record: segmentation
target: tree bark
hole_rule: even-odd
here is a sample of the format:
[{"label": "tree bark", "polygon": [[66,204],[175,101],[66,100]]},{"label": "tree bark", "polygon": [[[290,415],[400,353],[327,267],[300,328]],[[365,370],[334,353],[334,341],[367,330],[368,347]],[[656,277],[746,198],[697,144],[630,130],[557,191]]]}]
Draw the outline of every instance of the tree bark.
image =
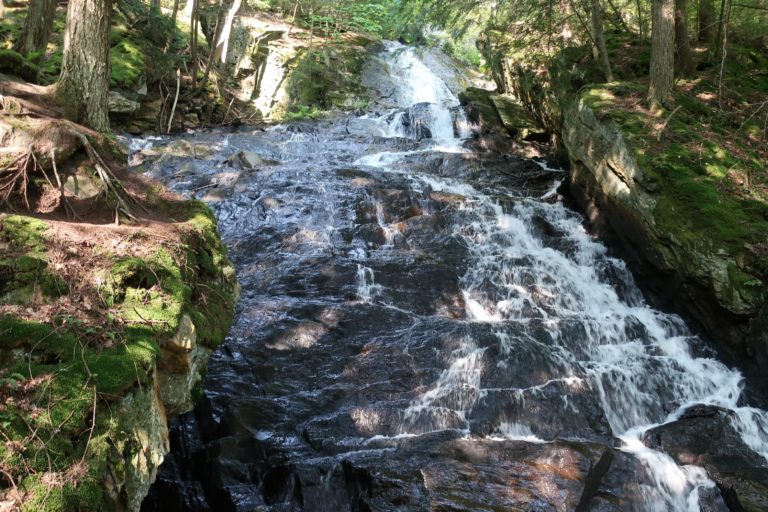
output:
[{"label": "tree bark", "polygon": [[605,76],[607,82],[613,82],[614,78],[612,72],[605,42],[603,27],[603,20],[602,11],[599,0],[591,0],[591,14],[594,36],[594,40]]},{"label": "tree bark", "polygon": [[675,0],[652,0],[652,25],[649,93],[648,98],[652,106],[665,105],[671,104],[674,74],[674,10]]},{"label": "tree bark", "polygon": [[698,41],[706,44],[710,44],[714,43],[715,37],[715,29],[716,25],[714,0],[699,0],[698,13]]},{"label": "tree bark", "polygon": [[70,119],[99,131],[109,131],[107,100],[111,74],[109,59],[110,37],[111,0],[69,0],[64,41],[61,73],[58,81],[54,87],[55,95],[64,108],[66,116]]},{"label": "tree bark", "polygon": [[693,63],[688,34],[687,21],[687,0],[675,0],[675,50],[676,48],[675,60],[676,70],[679,76],[687,77],[691,75],[693,70]]},{"label": "tree bark", "polygon": [[29,4],[21,34],[14,49],[20,53],[26,56],[34,52],[44,52],[47,46],[53,27],[55,12],[57,4],[57,0],[31,0]]}]

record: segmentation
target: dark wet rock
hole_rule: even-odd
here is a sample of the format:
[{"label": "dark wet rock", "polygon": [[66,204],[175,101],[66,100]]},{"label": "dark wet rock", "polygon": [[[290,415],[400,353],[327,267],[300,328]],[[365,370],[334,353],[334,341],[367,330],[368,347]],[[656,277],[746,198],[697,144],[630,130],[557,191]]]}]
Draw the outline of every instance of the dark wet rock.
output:
[{"label": "dark wet rock", "polygon": [[429,127],[433,121],[429,103],[420,103],[409,108],[401,117],[401,124],[406,135],[418,141],[424,139],[432,138],[432,133]]},{"label": "dark wet rock", "polygon": [[697,405],[686,410],[679,420],[650,430],[645,434],[644,441],[649,447],[663,451],[671,456],[680,464],[692,464],[704,467],[719,487],[730,510],[768,510],[768,465],[763,457],[756,453],[746,445],[733,425],[734,418],[732,412],[713,406]]},{"label": "dark wet rock", "polygon": [[[609,373],[597,390],[589,362],[602,341],[590,318],[581,315],[579,303],[562,316],[549,293],[557,274],[536,273],[536,257],[505,246],[480,255],[482,240],[505,240],[504,215],[525,216],[522,229],[533,234],[542,251],[568,259],[582,256],[574,232],[581,219],[556,205],[537,202],[564,174],[510,155],[468,153],[455,149],[428,150],[434,144],[422,130],[420,140],[377,137],[369,120],[336,119],[322,122],[302,122],[265,131],[227,133],[228,145],[216,146],[216,132],[197,134],[189,144],[219,147],[208,161],[192,153],[156,162],[156,172],[180,192],[221,195],[214,206],[243,290],[236,321],[225,344],[211,356],[204,397],[193,413],[177,424],[172,438],[173,448],[145,510],[233,511],[558,510],[643,510],[644,494],[653,484],[638,459],[616,449],[602,405],[602,390],[621,398],[622,375]],[[623,267],[607,256],[598,255],[594,269],[600,283],[610,283],[628,304],[640,299]],[[468,308],[469,270],[496,270],[477,277],[481,293],[475,298],[495,313],[506,300],[509,316],[480,322]],[[671,387],[661,377],[649,382],[652,415],[662,418],[676,407]],[[222,165],[224,158],[243,149],[277,163],[254,173]],[[649,347],[652,336],[641,322],[626,314],[617,335]],[[429,130],[430,104],[421,104],[408,112],[408,126]],[[717,510],[719,493],[700,490],[702,509]],[[657,375],[662,369],[653,361],[641,367],[647,375]],[[690,334],[670,320],[669,332],[682,337]],[[536,436],[547,442],[513,440]]]}]

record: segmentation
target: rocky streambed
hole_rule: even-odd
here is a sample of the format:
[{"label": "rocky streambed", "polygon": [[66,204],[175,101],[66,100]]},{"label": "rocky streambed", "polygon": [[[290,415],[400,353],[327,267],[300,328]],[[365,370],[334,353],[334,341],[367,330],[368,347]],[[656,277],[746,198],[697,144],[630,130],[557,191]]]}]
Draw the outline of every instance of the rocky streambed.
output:
[{"label": "rocky streambed", "polygon": [[556,190],[567,174],[540,161],[465,148],[472,133],[450,86],[410,49],[390,45],[382,60],[399,85],[366,116],[275,126],[266,130],[216,131],[187,135],[180,140],[134,140],[136,165],[148,148],[174,144],[202,150],[165,156],[151,165],[151,172],[177,191],[206,200],[215,210],[243,289],[238,314],[227,342],[211,356],[203,398],[195,410],[173,424],[170,453],[142,510],[351,510],[763,510],[768,508],[765,412],[742,398],[742,375],[712,358],[713,352],[676,317],[648,307],[623,262],[585,230],[583,218],[563,205]]}]

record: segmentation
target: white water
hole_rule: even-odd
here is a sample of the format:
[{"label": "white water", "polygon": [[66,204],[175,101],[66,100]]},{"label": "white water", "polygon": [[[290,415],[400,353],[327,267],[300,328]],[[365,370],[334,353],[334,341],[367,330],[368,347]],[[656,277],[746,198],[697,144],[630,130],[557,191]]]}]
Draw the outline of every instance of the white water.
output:
[{"label": "white water", "polygon": [[[462,139],[470,136],[472,128],[463,113],[458,114],[455,124],[451,109],[459,106],[459,101],[443,80],[436,75],[419,57],[416,49],[393,42],[387,42],[385,58],[389,73],[398,85],[392,99],[403,110],[420,103],[428,103],[428,114],[424,117],[431,134],[431,138],[438,141],[452,140],[457,131]],[[394,111],[378,119],[382,127],[382,135],[390,137],[409,137],[402,123],[405,111]]]},{"label": "white water", "polygon": [[[461,284],[469,320],[497,324],[497,336],[502,351],[511,351],[504,324],[526,325],[534,319],[545,327],[558,353],[559,374],[552,378],[587,386],[596,391],[613,434],[624,442],[622,449],[641,460],[655,485],[642,489],[647,511],[699,511],[699,489],[714,486],[703,469],[693,466],[679,467],[669,456],[643,446],[642,436],[649,429],[675,420],[692,404],[714,404],[735,411],[734,426],[748,446],[768,460],[768,415],[762,410],[737,406],[743,388],[742,375],[715,360],[692,355],[690,346],[692,336],[680,318],[654,310],[645,303],[622,262],[607,257],[605,247],[584,231],[581,218],[561,205],[523,199],[507,211],[469,185],[446,178],[416,176],[413,188],[449,192],[466,197],[462,208],[472,213],[474,221],[457,229],[456,235],[464,239],[471,252],[471,265]],[[449,364],[434,384],[404,411],[398,434],[415,435],[445,429],[469,430],[468,413],[487,390],[480,388],[484,351],[470,338],[464,338],[449,356]],[[391,45],[388,49],[392,72],[402,79],[396,96],[403,107],[427,100],[441,115],[434,114],[430,130],[441,143],[456,147],[453,124],[448,108],[458,103],[445,84],[424,65],[413,50]],[[530,425],[504,421],[497,426],[490,439],[512,439],[541,443]],[[559,233],[564,233],[564,249],[549,247],[534,230],[532,219],[543,218]],[[387,170],[414,152],[370,154],[356,163]],[[373,275],[359,266],[360,299],[373,301]],[[604,278],[599,269],[610,264],[627,289],[622,296]],[[543,198],[556,196],[556,184]],[[524,390],[504,390],[515,395]],[[388,134],[400,135],[394,127]]]}]

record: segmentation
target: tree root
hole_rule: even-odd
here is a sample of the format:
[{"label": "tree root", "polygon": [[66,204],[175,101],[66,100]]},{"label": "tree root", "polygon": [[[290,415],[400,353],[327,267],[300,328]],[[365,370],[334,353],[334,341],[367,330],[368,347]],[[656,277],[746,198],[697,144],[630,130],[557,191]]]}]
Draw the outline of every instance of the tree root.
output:
[{"label": "tree root", "polygon": [[72,133],[80,140],[86,152],[94,164],[98,176],[108,189],[114,196],[117,202],[116,215],[116,223],[119,223],[119,213],[122,213],[132,220],[138,220],[133,211],[132,206],[137,206],[146,212],[146,208],[131,197],[123,188],[119,180],[90,142],[85,134],[77,132]]},{"label": "tree root", "polygon": [[28,168],[31,162],[36,166],[37,162],[33,155],[32,151],[26,151],[15,158],[12,162],[0,167],[0,198],[8,205],[10,205],[10,198],[15,191],[21,196],[27,209],[30,207],[27,192],[29,180]]}]

